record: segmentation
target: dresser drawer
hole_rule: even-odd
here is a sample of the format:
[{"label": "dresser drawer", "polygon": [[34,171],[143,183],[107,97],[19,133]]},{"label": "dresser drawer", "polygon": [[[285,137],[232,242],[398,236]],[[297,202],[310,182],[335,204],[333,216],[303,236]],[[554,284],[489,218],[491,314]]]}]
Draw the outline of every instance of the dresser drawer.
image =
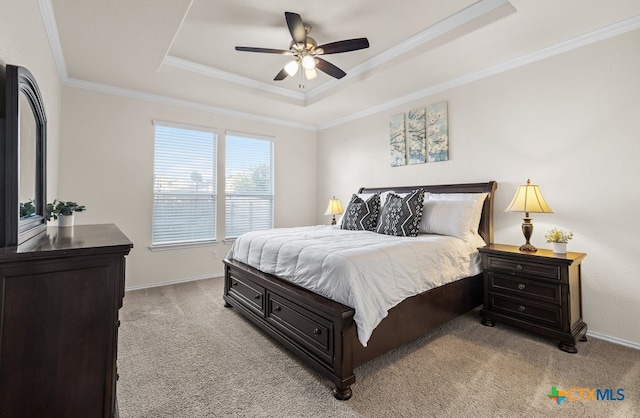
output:
[{"label": "dresser drawer", "polygon": [[233,298],[252,311],[263,317],[264,309],[264,299],[265,289],[252,281],[232,273],[230,276],[228,295]]},{"label": "dresser drawer", "polygon": [[291,338],[309,348],[319,359],[328,364],[332,364],[333,352],[333,324],[330,320],[321,317],[297,304],[270,292],[267,292],[267,321],[286,335]]},{"label": "dresser drawer", "polygon": [[489,255],[486,258],[486,269],[500,270],[515,275],[515,274],[522,275],[529,275],[556,280],[561,280],[560,266],[547,263],[539,263],[523,262],[504,257]]},{"label": "dresser drawer", "polygon": [[529,322],[533,322],[553,328],[561,329],[562,325],[562,310],[560,306],[551,305],[537,302],[490,293],[489,296],[489,309],[497,313],[500,313]]},{"label": "dresser drawer", "polygon": [[488,282],[488,291],[494,293],[505,293],[525,299],[533,299],[560,305],[562,288],[561,284],[556,284],[531,280],[503,275],[491,272],[485,272]]}]

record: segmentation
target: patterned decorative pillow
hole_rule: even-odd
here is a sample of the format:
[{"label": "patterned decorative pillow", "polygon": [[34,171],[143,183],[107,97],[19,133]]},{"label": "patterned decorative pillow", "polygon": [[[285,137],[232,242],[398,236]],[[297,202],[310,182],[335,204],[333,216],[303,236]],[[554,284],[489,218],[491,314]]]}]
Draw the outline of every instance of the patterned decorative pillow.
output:
[{"label": "patterned decorative pillow", "polygon": [[399,236],[409,236],[414,237],[418,235],[423,209],[424,193],[424,189],[416,189],[404,197],[401,197],[394,193],[388,195],[382,211],[376,232],[383,234]]},{"label": "patterned decorative pillow", "polygon": [[379,210],[380,210],[380,195],[376,193],[365,201],[354,193],[343,216],[341,225],[341,229],[352,230],[361,230],[374,231],[377,223]]}]

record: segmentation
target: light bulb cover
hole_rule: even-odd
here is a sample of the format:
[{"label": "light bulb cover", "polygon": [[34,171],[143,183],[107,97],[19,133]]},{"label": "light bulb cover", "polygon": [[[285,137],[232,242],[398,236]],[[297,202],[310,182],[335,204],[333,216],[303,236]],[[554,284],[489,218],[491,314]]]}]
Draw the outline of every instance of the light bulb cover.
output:
[{"label": "light bulb cover", "polygon": [[305,76],[307,80],[311,80],[317,77],[317,70],[314,68],[310,69],[305,69]]},{"label": "light bulb cover", "polygon": [[291,60],[285,65],[284,69],[286,73],[290,76],[294,76],[297,73],[299,65],[297,60]]},{"label": "light bulb cover", "polygon": [[302,65],[305,70],[310,70],[315,68],[316,64],[315,59],[310,55],[306,55],[302,58],[301,63]]}]

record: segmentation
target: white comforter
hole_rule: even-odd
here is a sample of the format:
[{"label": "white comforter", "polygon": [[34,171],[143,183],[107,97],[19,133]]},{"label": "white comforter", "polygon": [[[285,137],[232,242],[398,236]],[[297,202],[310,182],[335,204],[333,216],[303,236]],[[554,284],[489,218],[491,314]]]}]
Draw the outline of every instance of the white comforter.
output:
[{"label": "white comforter", "polygon": [[353,308],[359,341],[365,347],[375,327],[386,317],[389,310],[408,297],[467,276],[478,274],[481,270],[477,247],[485,244],[477,241],[469,242],[457,238],[437,235],[421,235],[417,237],[396,237],[365,231],[349,231],[330,226],[286,228],[246,233],[235,240],[228,257],[289,281],[323,296]]}]

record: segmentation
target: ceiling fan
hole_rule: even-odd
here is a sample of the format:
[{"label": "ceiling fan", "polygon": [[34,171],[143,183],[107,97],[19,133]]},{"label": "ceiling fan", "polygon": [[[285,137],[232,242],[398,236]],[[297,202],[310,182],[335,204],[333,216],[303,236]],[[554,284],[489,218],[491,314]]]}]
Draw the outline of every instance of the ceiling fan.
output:
[{"label": "ceiling fan", "polygon": [[279,54],[293,57],[275,77],[275,81],[283,80],[288,76],[294,76],[302,66],[306,78],[310,80],[316,77],[318,69],[333,77],[339,79],[347,75],[344,71],[318,56],[322,55],[333,54],[358,50],[368,48],[369,44],[367,38],[360,38],[344,40],[325,44],[318,46],[316,41],[307,34],[311,31],[311,26],[303,22],[299,14],[285,11],[285,16],[288,28],[292,37],[288,50],[252,47],[235,46],[237,51]]}]

